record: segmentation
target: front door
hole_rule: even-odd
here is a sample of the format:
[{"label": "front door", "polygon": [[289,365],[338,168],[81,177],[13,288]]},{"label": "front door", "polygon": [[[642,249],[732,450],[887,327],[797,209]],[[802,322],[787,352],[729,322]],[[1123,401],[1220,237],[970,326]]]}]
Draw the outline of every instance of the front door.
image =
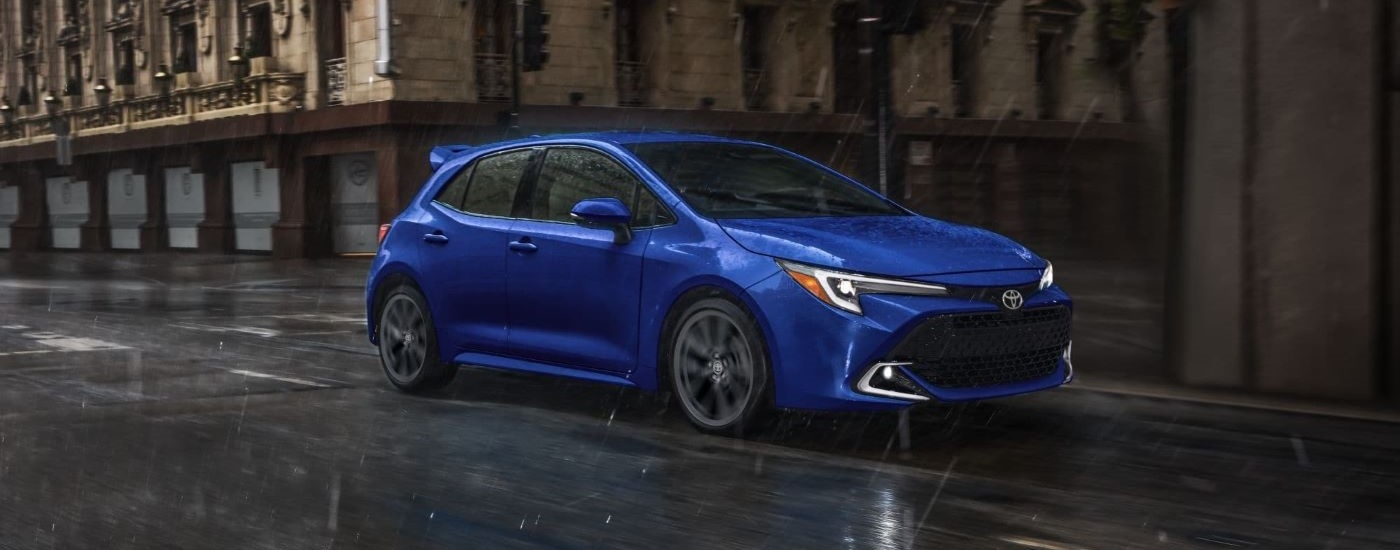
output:
[{"label": "front door", "polygon": [[425,281],[432,281],[423,287],[437,331],[442,356],[448,360],[464,352],[506,354],[507,295],[506,290],[506,263],[508,232],[515,221],[510,217],[516,192],[534,151],[527,149],[496,154],[480,159],[456,173],[426,210],[427,217],[410,222],[420,241],[419,250]]},{"label": "front door", "polygon": [[632,173],[603,152],[577,147],[558,147],[547,150],[525,211],[511,231],[507,267],[510,320],[509,339],[512,353],[523,358],[572,367],[609,371],[632,371],[636,362],[640,294],[643,259],[651,230],[637,229],[629,243],[615,245],[613,231],[580,227],[570,219],[571,206],[586,198],[616,197],[635,212],[639,194],[654,202]]}]

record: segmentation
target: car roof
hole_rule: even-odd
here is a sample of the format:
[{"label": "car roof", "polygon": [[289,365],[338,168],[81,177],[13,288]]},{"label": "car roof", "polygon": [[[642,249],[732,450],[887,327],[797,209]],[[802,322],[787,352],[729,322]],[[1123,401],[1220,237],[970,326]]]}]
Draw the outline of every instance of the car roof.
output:
[{"label": "car roof", "polygon": [[702,134],[659,131],[611,131],[607,132],[595,132],[560,134],[537,135],[506,141],[491,143],[483,143],[480,147],[493,147],[508,145],[526,145],[534,143],[545,143],[563,141],[586,141],[601,142],[616,145],[627,145],[639,143],[666,142],[684,142],[695,141],[741,143],[748,144],[753,142],[738,139]]}]

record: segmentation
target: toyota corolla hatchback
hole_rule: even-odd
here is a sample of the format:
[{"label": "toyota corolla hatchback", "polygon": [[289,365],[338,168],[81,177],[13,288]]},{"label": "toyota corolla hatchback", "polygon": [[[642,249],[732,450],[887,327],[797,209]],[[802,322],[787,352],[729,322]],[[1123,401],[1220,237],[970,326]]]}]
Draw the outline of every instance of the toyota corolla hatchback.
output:
[{"label": "toyota corolla hatchback", "polygon": [[916,215],[827,167],[771,145],[706,136],[663,133],[609,133],[532,138],[489,145],[436,147],[428,160],[435,171],[403,213],[383,228],[367,286],[368,329],[389,381],[404,391],[426,390],[448,384],[461,364],[526,371],[674,392],[688,419],[703,431],[735,433],[751,427],[773,408],[887,411],[930,400],[948,402],[992,398],[1055,387],[1070,380],[1071,299],[1054,283],[1051,264],[1015,242],[991,232]]}]

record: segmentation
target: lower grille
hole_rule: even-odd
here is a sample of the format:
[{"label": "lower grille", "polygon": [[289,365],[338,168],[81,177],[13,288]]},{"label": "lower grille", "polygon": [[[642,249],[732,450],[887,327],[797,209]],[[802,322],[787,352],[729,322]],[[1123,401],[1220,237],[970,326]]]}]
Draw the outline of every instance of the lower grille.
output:
[{"label": "lower grille", "polygon": [[934,316],[923,322],[896,347],[886,360],[912,363],[909,369],[932,385],[947,388],[971,388],[1002,385],[1045,377],[1052,374],[1070,338],[1071,318],[1070,311],[1065,305],[1016,311],[1005,311]]}]

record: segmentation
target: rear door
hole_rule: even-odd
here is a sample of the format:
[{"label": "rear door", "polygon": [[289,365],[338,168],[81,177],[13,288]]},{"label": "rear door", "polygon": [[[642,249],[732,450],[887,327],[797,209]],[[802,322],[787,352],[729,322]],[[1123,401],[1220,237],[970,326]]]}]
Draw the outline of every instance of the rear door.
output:
[{"label": "rear door", "polygon": [[506,339],[507,306],[505,261],[517,191],[535,153],[534,149],[518,149],[485,156],[462,168],[439,193],[425,210],[429,215],[417,226],[421,234],[420,251],[424,288],[437,329],[442,353],[448,359],[464,351],[501,354],[507,352]]},{"label": "rear door", "polygon": [[[530,191],[531,196],[511,231],[507,264],[511,353],[520,357],[559,365],[607,371],[630,371],[636,363],[640,291],[644,254],[660,207],[655,199],[635,175],[603,151],[580,147],[552,147],[545,153]],[[572,206],[584,198],[617,197],[634,212],[647,212],[646,220],[634,216],[634,237],[627,244],[614,244],[613,231],[580,227],[569,216]]]}]

